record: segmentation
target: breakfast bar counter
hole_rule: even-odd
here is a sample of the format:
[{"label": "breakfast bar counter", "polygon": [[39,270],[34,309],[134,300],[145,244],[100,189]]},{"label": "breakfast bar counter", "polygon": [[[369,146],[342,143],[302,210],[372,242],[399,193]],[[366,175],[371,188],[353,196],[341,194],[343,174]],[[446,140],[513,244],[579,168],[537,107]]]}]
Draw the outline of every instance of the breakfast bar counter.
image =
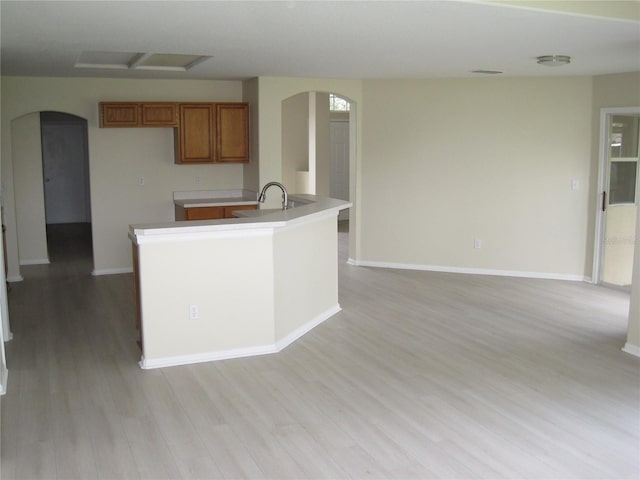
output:
[{"label": "breakfast bar counter", "polygon": [[129,236],[132,241],[137,304],[137,326],[142,353],[140,367],[147,369],[277,352],[340,310],[338,299],[337,218],[339,211],[351,206],[349,202],[310,195],[290,196],[288,209],[243,210],[236,213],[243,218],[130,225]]}]

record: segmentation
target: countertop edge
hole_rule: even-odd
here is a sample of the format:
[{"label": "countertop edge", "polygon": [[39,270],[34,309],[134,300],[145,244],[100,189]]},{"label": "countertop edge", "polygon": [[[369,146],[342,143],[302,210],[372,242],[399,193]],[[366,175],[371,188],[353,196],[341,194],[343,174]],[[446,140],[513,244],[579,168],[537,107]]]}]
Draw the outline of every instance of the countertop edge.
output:
[{"label": "countertop edge", "polygon": [[346,201],[311,195],[291,195],[290,199],[309,203],[291,209],[271,211],[262,215],[248,218],[238,218],[214,220],[188,221],[182,221],[163,223],[133,224],[129,226],[129,238],[137,244],[159,241],[171,241],[181,237],[194,237],[215,235],[242,234],[248,235],[257,233],[257,230],[273,229],[291,226],[324,216],[337,214],[341,210],[349,208],[353,205]]}]

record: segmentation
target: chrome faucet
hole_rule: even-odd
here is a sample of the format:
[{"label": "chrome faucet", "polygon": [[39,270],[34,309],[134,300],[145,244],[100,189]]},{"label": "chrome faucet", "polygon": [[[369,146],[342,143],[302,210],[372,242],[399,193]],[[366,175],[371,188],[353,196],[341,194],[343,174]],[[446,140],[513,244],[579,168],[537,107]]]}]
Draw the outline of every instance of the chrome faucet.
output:
[{"label": "chrome faucet", "polygon": [[265,195],[268,188],[272,186],[278,186],[282,191],[282,206],[283,210],[287,209],[288,201],[288,194],[285,187],[281,183],[273,181],[275,182],[270,182],[265,185],[262,190],[258,198],[258,202],[264,203],[265,199]]}]

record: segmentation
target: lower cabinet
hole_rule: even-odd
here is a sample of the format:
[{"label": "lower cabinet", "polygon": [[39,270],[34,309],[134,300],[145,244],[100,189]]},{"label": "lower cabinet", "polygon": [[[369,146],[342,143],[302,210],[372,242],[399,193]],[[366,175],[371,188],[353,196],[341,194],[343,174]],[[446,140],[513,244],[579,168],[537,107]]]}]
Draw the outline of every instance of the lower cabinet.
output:
[{"label": "lower cabinet", "polygon": [[236,210],[256,210],[258,206],[254,205],[237,205],[235,206],[225,206],[224,209],[224,218],[235,218],[235,217],[232,212]]},{"label": "lower cabinet", "polygon": [[201,220],[216,219],[220,219],[224,218],[224,207],[203,207],[185,208],[185,220]]},{"label": "lower cabinet", "polygon": [[234,218],[233,211],[238,210],[253,210],[257,209],[257,205],[231,205],[227,206],[195,207],[185,207],[175,206],[175,221],[194,220],[207,220],[229,218]]}]

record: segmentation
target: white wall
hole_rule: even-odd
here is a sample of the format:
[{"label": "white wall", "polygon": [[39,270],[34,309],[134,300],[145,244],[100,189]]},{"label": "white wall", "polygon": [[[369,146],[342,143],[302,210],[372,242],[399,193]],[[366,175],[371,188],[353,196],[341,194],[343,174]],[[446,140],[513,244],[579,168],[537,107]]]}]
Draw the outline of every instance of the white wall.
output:
[{"label": "white wall", "polygon": [[296,187],[296,171],[309,171],[309,95],[306,93],[293,96],[287,99],[282,102],[282,181],[289,193],[298,193]]},{"label": "white wall", "polygon": [[633,267],[633,274],[632,289],[630,299],[629,320],[626,343],[624,349],[628,352],[640,357],[640,248],[638,248],[640,236],[640,208],[637,208],[636,227],[636,244]]},{"label": "white wall", "polygon": [[[16,204],[20,207],[15,210],[15,228],[13,232],[20,238],[19,253],[20,263],[25,264],[49,263],[46,240],[45,219],[45,201],[43,183],[43,170],[40,134],[40,114],[32,113],[14,119],[11,123],[11,139],[14,181],[13,185]],[[5,200],[4,206],[6,219],[11,218],[11,209],[5,192],[3,196]],[[7,232],[8,240],[12,231],[9,225]],[[3,184],[7,184],[7,179],[3,178]]]},{"label": "white wall", "polygon": [[338,307],[338,261],[336,216],[303,224],[275,230],[273,250],[274,272],[275,339],[278,343],[308,322],[314,323],[320,318],[324,319],[326,313]]},{"label": "white wall", "polygon": [[330,197],[331,188],[331,162],[330,139],[329,133],[330,127],[329,94],[325,92],[316,92],[315,144],[316,162],[316,186],[315,190],[317,195],[326,197]]},{"label": "white wall", "polygon": [[[263,235],[223,234],[215,238],[205,235],[189,240],[147,244],[139,247],[142,323],[145,360],[149,361],[193,355],[210,355],[214,352],[227,352],[242,349],[250,349],[274,344],[273,235],[265,228]],[[189,305],[199,305],[199,319],[189,319]]]},{"label": "white wall", "polygon": [[249,80],[244,81],[242,85],[242,93],[243,101],[249,103],[250,115],[250,124],[249,128],[250,138],[250,154],[251,162],[243,164],[243,189],[257,192],[260,188],[259,181],[259,144],[260,140],[259,129],[259,82],[257,77]]},{"label": "white wall", "polygon": [[[463,268],[581,279],[590,274],[585,270],[589,194],[592,79],[588,78],[502,78],[498,79],[457,79],[413,81],[363,81],[363,155],[362,176],[362,261],[405,264],[419,268],[442,267],[449,269]],[[571,179],[579,180],[580,189],[571,190]],[[481,249],[474,249],[474,239],[481,239]]]},{"label": "white wall", "polygon": [[[98,128],[98,102],[103,101],[132,100],[161,101],[242,101],[242,83],[232,81],[138,80],[68,78],[2,77],[2,180],[7,230],[9,277],[19,277],[14,196],[11,121],[24,115],[45,110],[70,113],[88,119],[88,127],[94,248],[94,267],[97,274],[131,270],[131,255],[127,232],[129,223],[168,221],[173,220],[172,192],[176,190],[193,190],[243,187],[243,165],[174,165],[173,160],[173,130],[168,128],[106,129]],[[33,177],[27,180],[30,191],[24,195],[32,200],[42,186],[42,178]],[[145,177],[145,186],[138,186],[139,176]],[[201,184],[196,184],[195,177],[200,176]]]}]

